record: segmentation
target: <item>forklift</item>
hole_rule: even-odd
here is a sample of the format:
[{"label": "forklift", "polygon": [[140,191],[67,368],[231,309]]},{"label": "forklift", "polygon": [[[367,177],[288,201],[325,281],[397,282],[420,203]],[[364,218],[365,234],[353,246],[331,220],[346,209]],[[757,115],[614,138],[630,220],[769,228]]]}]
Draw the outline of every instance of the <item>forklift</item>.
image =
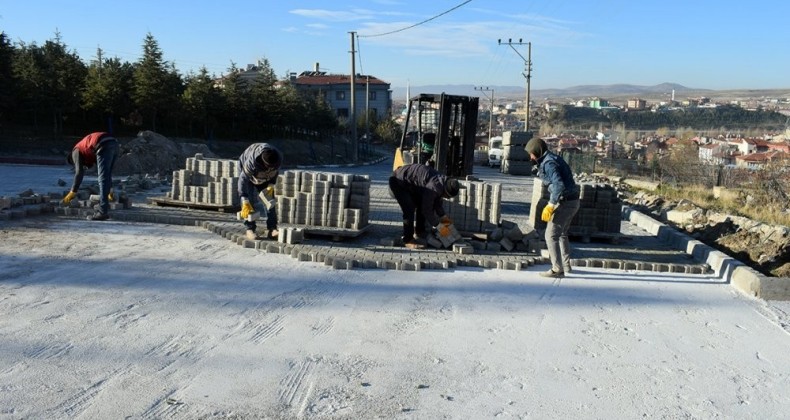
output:
[{"label": "forklift", "polygon": [[406,164],[416,163],[432,166],[440,173],[449,177],[463,178],[473,173],[473,165],[479,98],[466,96],[442,94],[427,94],[423,93],[409,99],[406,120],[400,145],[396,150],[393,170]]}]

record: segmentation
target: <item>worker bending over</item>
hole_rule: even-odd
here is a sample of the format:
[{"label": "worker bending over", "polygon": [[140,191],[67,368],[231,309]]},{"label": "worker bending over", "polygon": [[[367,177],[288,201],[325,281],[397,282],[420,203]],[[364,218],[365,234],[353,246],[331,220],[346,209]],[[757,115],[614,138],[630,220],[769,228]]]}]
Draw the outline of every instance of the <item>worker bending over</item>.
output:
[{"label": "worker bending over", "polygon": [[456,197],[461,187],[458,180],[446,177],[433,168],[422,164],[409,164],[396,168],[389,180],[389,186],[402,211],[403,217],[403,242],[406,247],[412,249],[421,249],[425,247],[429,227],[434,227],[439,235],[445,237],[450,235],[450,226],[452,222],[446,214],[443,208],[442,199]]},{"label": "worker bending over", "polygon": [[271,239],[278,238],[278,221],[274,188],[283,159],[281,152],[273,146],[266,143],[253,143],[240,155],[240,175],[238,181],[238,193],[241,199],[241,209],[240,214],[246,228],[246,237],[251,240],[262,239],[256,232],[257,226],[255,220],[247,220],[249,215],[256,211],[267,214],[266,224],[267,228],[266,238]]}]

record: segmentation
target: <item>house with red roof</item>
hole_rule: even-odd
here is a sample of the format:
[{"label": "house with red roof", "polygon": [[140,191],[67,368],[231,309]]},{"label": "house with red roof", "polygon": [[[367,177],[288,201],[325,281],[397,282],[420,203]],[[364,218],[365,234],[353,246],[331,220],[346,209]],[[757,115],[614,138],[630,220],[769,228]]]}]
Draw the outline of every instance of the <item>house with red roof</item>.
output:
[{"label": "house with red roof", "polygon": [[752,169],[762,169],[769,163],[776,160],[790,159],[790,154],[778,151],[769,151],[771,152],[757,153],[752,153],[752,154],[736,156],[735,159],[737,167]]},{"label": "house with red roof", "polygon": [[[292,73],[288,81],[301,93],[317,95],[323,98],[336,113],[338,117],[349,117],[351,106],[351,76],[343,74],[329,74],[318,70],[318,63],[313,71],[305,71],[298,75]],[[390,84],[374,76],[366,75],[356,75],[354,80],[355,94],[355,106],[357,115],[364,115],[365,109],[378,117],[384,117],[390,115],[392,107],[392,93]]]}]

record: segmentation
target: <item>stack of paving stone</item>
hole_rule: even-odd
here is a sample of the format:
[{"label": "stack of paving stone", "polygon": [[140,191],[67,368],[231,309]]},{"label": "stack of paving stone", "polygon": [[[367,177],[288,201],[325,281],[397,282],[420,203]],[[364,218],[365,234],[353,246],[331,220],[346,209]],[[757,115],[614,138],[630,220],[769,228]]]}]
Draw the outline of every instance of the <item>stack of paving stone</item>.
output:
[{"label": "stack of paving stone", "polygon": [[529,154],[525,151],[525,146],[532,137],[532,132],[519,132],[509,131],[503,133],[503,158],[500,172],[513,175],[531,175],[532,164]]},{"label": "stack of paving stone", "polygon": [[280,222],[301,225],[329,227],[345,229],[359,230],[369,224],[370,192],[370,178],[366,175],[343,174],[293,170],[289,170],[281,174],[275,187],[277,195],[278,215]]},{"label": "stack of paving stone", "polygon": [[166,195],[169,199],[189,203],[227,207],[239,207],[240,199],[236,191],[240,168],[238,160],[204,158],[202,154],[197,154],[192,158],[187,158],[185,169],[174,171],[171,191]]},{"label": "stack of paving stone", "polygon": [[[278,207],[278,218],[280,223],[359,230],[369,224],[370,178],[362,175],[342,174],[290,170],[280,173],[275,187]],[[196,154],[194,158],[186,158],[186,169],[174,171],[171,191],[167,194],[167,198],[179,202],[221,207],[236,208],[240,207],[240,199],[237,193],[237,185],[240,172],[239,162],[235,160],[205,158],[200,154]]]},{"label": "stack of paving stone", "polygon": [[501,184],[478,181],[467,181],[463,180],[459,182],[463,187],[457,196],[444,202],[446,213],[458,230],[464,232],[484,232],[494,228],[499,224],[501,213]]},{"label": "stack of paving stone", "polygon": [[[598,234],[619,234],[621,225],[622,203],[619,198],[617,192],[612,186],[602,184],[580,183],[580,208],[571,223],[570,230],[571,234],[587,236],[594,236]],[[536,229],[545,229],[546,223],[542,221],[540,217],[544,207],[548,203],[549,195],[548,189],[539,178],[534,178],[533,193],[530,215],[530,221]]]}]

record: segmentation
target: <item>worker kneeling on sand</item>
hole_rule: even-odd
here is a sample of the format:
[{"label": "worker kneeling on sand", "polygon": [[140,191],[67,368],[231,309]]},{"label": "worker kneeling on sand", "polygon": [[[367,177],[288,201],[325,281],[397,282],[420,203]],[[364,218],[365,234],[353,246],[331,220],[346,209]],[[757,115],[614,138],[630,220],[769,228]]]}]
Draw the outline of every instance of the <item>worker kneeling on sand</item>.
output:
[{"label": "worker kneeling on sand", "polygon": [[427,231],[426,222],[435,228],[440,236],[446,237],[451,234],[450,226],[452,222],[446,214],[443,208],[442,199],[456,197],[461,187],[458,180],[446,177],[433,168],[422,164],[409,164],[396,168],[389,180],[389,186],[402,211],[403,217],[403,234],[402,241],[407,248],[414,249],[420,249],[425,248]]},{"label": "worker kneeling on sand", "polygon": [[282,153],[273,146],[266,143],[256,143],[249,146],[241,155],[239,159],[241,169],[238,181],[238,193],[241,199],[241,209],[240,214],[246,228],[246,238],[252,240],[261,239],[256,232],[257,226],[255,221],[247,217],[257,211],[261,213],[266,212],[267,216],[266,222],[267,228],[266,238],[271,239],[278,238],[278,222],[274,189],[283,159]]},{"label": "worker kneeling on sand", "polygon": [[75,172],[73,183],[71,189],[62,200],[65,205],[69,205],[76,196],[83,179],[86,168],[91,168],[96,164],[97,168],[99,191],[99,203],[93,215],[88,216],[88,220],[102,221],[109,218],[109,203],[112,199],[112,172],[118,153],[118,142],[116,138],[105,132],[94,132],[86,136],[76,144],[66,159],[69,164],[74,166]]}]

